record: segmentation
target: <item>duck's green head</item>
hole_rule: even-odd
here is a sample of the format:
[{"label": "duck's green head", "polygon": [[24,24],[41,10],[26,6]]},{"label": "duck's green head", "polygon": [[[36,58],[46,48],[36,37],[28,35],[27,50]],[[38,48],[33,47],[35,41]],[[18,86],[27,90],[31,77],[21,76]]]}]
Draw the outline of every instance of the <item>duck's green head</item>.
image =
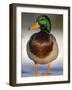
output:
[{"label": "duck's green head", "polygon": [[40,28],[41,31],[49,33],[51,32],[51,22],[48,16],[44,15],[42,15],[38,17],[36,21],[36,23],[32,24],[32,28],[31,26],[32,29],[36,29]]}]

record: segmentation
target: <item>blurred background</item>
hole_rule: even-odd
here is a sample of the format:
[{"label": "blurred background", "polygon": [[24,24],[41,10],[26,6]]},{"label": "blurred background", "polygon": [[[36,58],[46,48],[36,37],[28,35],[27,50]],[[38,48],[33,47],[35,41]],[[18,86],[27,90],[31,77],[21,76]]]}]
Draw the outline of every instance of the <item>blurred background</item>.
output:
[{"label": "blurred background", "polygon": [[[22,37],[21,42],[21,52],[22,52],[21,56],[22,54],[21,59],[21,75],[22,77],[26,77],[35,76],[35,66],[33,61],[29,58],[27,54],[26,47],[27,43],[30,38],[30,36],[34,33],[39,32],[39,30],[29,30],[29,29],[32,23],[33,24],[35,22],[38,16],[42,15],[43,14],[31,13],[22,13],[21,16],[21,22],[22,20],[21,25],[22,25],[21,28],[22,32],[21,33],[21,39]],[[46,15],[50,18],[52,26],[52,30],[51,32],[55,37],[57,41],[58,45],[59,51],[58,57],[52,62],[51,63],[51,67],[50,74],[45,73],[47,72],[47,67],[46,63],[45,65],[40,65],[39,63],[39,71],[38,69],[39,74],[37,75],[42,76],[42,74],[47,75],[62,75],[63,73],[63,15],[48,14],[44,14]]]}]

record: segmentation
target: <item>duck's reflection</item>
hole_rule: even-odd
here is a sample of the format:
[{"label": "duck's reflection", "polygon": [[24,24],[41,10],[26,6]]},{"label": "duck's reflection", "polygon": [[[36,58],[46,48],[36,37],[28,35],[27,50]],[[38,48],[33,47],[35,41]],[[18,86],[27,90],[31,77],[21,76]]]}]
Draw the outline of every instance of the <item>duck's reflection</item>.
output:
[{"label": "duck's reflection", "polygon": [[[42,71],[41,76],[48,76],[52,75],[54,74],[50,73],[50,71],[44,72],[46,71]],[[40,73],[39,72],[35,72],[34,76],[40,76]],[[58,75],[58,72],[55,72],[54,75]]]}]

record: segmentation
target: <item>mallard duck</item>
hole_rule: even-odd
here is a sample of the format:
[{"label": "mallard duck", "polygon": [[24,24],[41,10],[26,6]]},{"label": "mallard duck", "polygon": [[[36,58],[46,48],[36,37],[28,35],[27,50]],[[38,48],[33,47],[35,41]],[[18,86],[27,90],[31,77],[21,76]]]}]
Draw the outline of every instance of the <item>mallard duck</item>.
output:
[{"label": "mallard duck", "polygon": [[29,58],[34,61],[35,65],[35,72],[38,73],[38,64],[47,64],[48,66],[48,73],[50,73],[50,69],[51,63],[49,62],[51,62],[57,58],[58,54],[58,47],[56,39],[50,32],[51,32],[51,22],[48,16],[44,15],[42,15],[37,18],[35,23],[31,25],[31,29],[36,30],[40,29],[40,31],[36,33],[33,34],[30,38],[27,44],[27,53]]}]

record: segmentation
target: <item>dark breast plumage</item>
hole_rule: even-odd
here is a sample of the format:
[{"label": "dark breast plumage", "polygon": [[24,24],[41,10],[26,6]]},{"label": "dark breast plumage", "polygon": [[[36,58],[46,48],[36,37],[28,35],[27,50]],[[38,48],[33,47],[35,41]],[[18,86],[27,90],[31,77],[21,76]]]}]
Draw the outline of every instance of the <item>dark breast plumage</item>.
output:
[{"label": "dark breast plumage", "polygon": [[50,52],[51,52],[53,48],[53,44],[52,35],[50,34],[48,34],[44,32],[40,31],[40,32],[33,34],[30,39],[29,43],[30,51],[36,56],[40,58],[43,58],[50,54]]}]

